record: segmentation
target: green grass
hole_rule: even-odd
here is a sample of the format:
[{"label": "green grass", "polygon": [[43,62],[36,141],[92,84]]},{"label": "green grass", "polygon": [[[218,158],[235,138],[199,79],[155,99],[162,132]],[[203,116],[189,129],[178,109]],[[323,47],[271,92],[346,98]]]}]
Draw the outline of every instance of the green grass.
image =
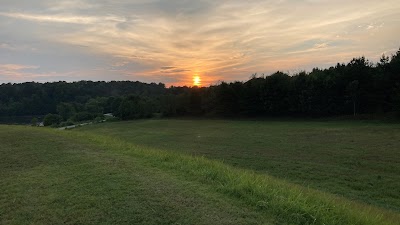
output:
[{"label": "green grass", "polygon": [[79,130],[111,136],[142,146],[216,159],[233,166],[257,171],[264,174],[268,174],[291,182],[336,194],[347,198],[400,212],[400,124],[394,124],[370,122],[343,122],[334,121],[320,122],[288,121],[284,122],[274,121],[234,121],[212,120],[139,120],[141,121],[120,122],[84,127]]},{"label": "green grass", "polygon": [[182,179],[175,174],[166,172],[159,168],[150,165],[144,160],[121,152],[120,143],[109,142],[105,145],[94,144],[86,141],[87,137],[69,136],[65,132],[43,129],[36,129],[24,127],[0,126],[0,152],[1,156],[0,161],[0,224],[183,224],[269,224],[273,219],[259,212],[254,212],[253,207],[245,205],[240,202],[222,195],[209,187],[193,181]]},{"label": "green grass", "polygon": [[[169,128],[173,134],[184,128],[181,123],[204,124],[203,131],[215,132],[215,127],[225,123],[240,127],[251,122],[205,121],[165,121],[138,121],[124,124],[120,123],[99,125],[70,131],[61,131],[49,129],[11,126],[0,126],[0,172],[0,224],[186,224],[398,224],[400,217],[398,213],[311,189],[249,169],[237,168],[222,162],[201,157],[194,157],[174,151],[169,151],[147,146],[143,143],[136,144],[135,138],[129,130],[142,129],[144,136],[156,135],[151,132],[166,132],[167,128],[154,129],[159,125],[165,125],[174,122],[175,128]],[[118,132],[126,134],[123,138]],[[187,148],[191,147],[187,141]]]}]

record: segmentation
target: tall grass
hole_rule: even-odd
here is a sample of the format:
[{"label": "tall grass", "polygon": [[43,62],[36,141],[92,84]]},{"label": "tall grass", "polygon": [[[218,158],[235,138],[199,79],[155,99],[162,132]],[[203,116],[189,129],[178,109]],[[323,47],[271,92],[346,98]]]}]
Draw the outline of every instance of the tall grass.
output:
[{"label": "tall grass", "polygon": [[[89,143],[116,154],[124,154],[143,159],[144,162],[150,166],[167,170],[186,179],[195,180],[210,186],[220,193],[239,200],[245,204],[252,206],[256,209],[276,218],[278,223],[289,224],[335,224],[339,225],[350,224],[398,224],[396,219],[400,219],[397,214],[381,210],[377,208],[354,202],[332,195],[285,182],[270,176],[258,174],[252,171],[234,168],[217,161],[206,159],[202,157],[194,157],[182,154],[158,150],[134,145],[116,138],[91,134],[83,132],[66,131],[59,134],[62,135],[68,135],[73,139]],[[52,129],[47,132],[54,132]]]}]

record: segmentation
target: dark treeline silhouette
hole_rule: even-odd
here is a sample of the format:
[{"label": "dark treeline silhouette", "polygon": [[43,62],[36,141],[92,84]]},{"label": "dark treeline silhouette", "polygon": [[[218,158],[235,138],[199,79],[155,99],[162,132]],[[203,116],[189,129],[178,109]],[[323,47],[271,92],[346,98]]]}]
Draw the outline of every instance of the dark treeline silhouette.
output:
[{"label": "dark treeline silhouette", "polygon": [[230,116],[234,117],[243,116],[251,117],[256,116],[296,116],[300,117],[319,116],[328,116],[400,112],[400,50],[390,57],[383,55],[378,63],[374,64],[363,57],[355,58],[346,64],[338,64],[327,69],[314,69],[310,72],[301,72],[291,76],[279,71],[269,76],[259,76],[255,74],[247,82],[240,82],[222,83],[208,87],[174,87],[166,88],[164,84],[147,84],[139,82],[123,81],[101,82],[84,81],[69,83],[65,82],[43,83],[0,84],[0,116],[16,116],[54,114],[50,116],[57,124],[61,121],[79,121],[90,120],[101,116],[105,113],[111,113],[122,119],[130,119],[150,117],[155,115],[170,116]]},{"label": "dark treeline silhouette", "polygon": [[90,111],[94,101],[99,101],[103,104],[108,100],[110,96],[119,96],[130,95],[147,96],[151,97],[163,95],[166,90],[164,84],[157,84],[153,83],[149,84],[139,82],[125,81],[99,82],[83,81],[69,83],[65,82],[41,83],[30,82],[18,84],[13,84],[9,83],[0,85],[0,116],[7,116],[40,115],[50,113],[56,113],[58,107],[62,107],[66,105],[73,105],[77,111]]}]

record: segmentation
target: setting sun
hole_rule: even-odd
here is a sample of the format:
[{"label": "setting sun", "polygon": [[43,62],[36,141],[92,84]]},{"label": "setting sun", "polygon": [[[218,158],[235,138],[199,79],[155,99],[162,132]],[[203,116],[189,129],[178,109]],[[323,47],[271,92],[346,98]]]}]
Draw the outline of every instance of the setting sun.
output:
[{"label": "setting sun", "polygon": [[193,77],[193,86],[201,86],[201,80],[200,76],[197,76],[197,75]]}]

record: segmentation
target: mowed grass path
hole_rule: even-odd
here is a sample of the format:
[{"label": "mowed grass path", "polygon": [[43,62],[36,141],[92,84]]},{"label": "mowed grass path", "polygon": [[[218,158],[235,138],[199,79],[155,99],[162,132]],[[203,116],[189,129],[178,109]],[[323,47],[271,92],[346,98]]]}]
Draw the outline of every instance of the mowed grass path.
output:
[{"label": "mowed grass path", "polygon": [[151,147],[159,149],[216,159],[236,167],[249,169],[268,174],[305,186],[336,194],[351,199],[400,212],[400,124],[394,124],[370,122],[362,122],[328,121],[324,122],[312,121],[307,122],[301,121],[239,121],[217,120],[140,120],[136,121],[109,123],[83,127],[75,131],[83,131],[115,137],[138,145]]},{"label": "mowed grass path", "polygon": [[260,212],[254,211],[254,207],[247,206],[239,201],[227,197],[200,183],[182,179],[175,174],[166,172],[159,168],[150,165],[141,159],[134,157],[77,139],[76,137],[62,136],[63,131],[59,131],[43,129],[34,129],[26,127],[0,126],[0,224],[159,224],[271,224],[274,220]]}]

